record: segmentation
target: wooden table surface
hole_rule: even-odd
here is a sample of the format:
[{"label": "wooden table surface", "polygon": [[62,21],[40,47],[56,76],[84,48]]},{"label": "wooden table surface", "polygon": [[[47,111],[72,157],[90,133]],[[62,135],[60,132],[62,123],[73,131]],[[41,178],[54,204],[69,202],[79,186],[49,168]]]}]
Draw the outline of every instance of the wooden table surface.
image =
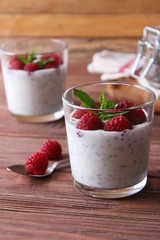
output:
[{"label": "wooden table surface", "polygon": [[[9,114],[6,103],[5,95],[3,87],[2,76],[0,82],[0,239],[36,239],[40,240],[44,239],[89,240],[112,239],[116,240],[120,239],[127,240],[156,240],[160,239],[160,115],[155,115],[152,134],[149,164],[148,179],[146,187],[139,193],[133,196],[127,198],[112,200],[96,199],[85,195],[78,190],[73,184],[70,168],[61,169],[56,171],[53,175],[44,179],[36,179],[6,171],[7,166],[13,164],[21,164],[25,163],[28,156],[34,152],[39,151],[40,147],[44,140],[49,139],[56,139],[61,143],[63,150],[63,159],[69,158],[64,119],[58,121],[53,123],[40,124],[24,123],[17,120]],[[88,42],[88,46],[82,41],[81,43],[85,45],[85,49],[76,50],[75,44],[71,51],[71,55],[72,59],[69,63],[69,67],[67,81],[67,88],[76,84],[91,81],[96,81],[100,79],[98,74],[92,75],[87,72],[86,67],[90,60],[90,57],[86,58],[86,53],[91,54],[91,50],[93,42]],[[124,46],[134,46],[135,41],[131,42],[124,40]],[[112,41],[112,49],[119,49],[119,40],[113,45]],[[100,50],[97,41],[95,45]],[[76,53],[80,56],[76,58]]]}]

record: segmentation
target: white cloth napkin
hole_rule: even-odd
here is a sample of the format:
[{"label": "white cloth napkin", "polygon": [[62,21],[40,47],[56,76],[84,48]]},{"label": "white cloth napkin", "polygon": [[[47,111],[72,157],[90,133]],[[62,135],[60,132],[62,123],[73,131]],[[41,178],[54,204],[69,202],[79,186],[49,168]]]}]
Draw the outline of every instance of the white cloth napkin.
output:
[{"label": "white cloth napkin", "polygon": [[116,52],[108,50],[104,50],[102,51],[94,54],[92,60],[92,61],[87,67],[88,72],[93,73],[100,73],[101,75],[101,80],[116,79],[121,77],[125,77],[130,76],[130,71],[133,63],[136,57],[136,54],[132,53],[126,53]]},{"label": "white cloth napkin", "polygon": [[[92,61],[87,67],[88,72],[93,73],[97,73],[101,74],[101,80],[106,80],[117,79],[123,77],[129,77],[130,75],[132,66],[136,58],[136,53],[126,53],[118,52],[107,50],[102,50],[101,52],[93,54]],[[140,84],[149,88],[155,93],[156,97],[160,97],[160,90],[151,86],[150,85],[145,78],[138,81]],[[140,68],[143,64],[143,63],[142,61],[139,66]]]}]

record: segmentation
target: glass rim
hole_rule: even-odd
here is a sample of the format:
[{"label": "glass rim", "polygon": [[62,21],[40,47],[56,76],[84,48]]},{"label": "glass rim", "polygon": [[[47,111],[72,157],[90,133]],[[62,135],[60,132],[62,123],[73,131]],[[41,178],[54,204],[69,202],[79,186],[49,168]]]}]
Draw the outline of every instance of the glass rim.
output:
[{"label": "glass rim", "polygon": [[70,103],[66,98],[67,93],[71,91],[75,88],[77,88],[90,85],[99,85],[97,84],[104,85],[112,84],[114,85],[118,85],[122,84],[123,85],[136,87],[145,91],[151,94],[152,95],[152,99],[146,102],[146,103],[131,107],[132,108],[118,109],[119,110],[123,111],[130,110],[135,110],[141,108],[143,108],[149,105],[154,103],[156,98],[155,93],[149,88],[138,84],[126,82],[125,81],[107,80],[108,81],[103,81],[91,82],[79,84],[69,88],[69,89],[66,90],[62,96],[62,99],[65,104],[73,108],[82,109],[86,110],[85,109],[100,112],[108,112],[115,110],[113,109],[101,109],[91,108],[87,108]]},{"label": "glass rim", "polygon": [[50,54],[52,52],[53,53],[60,52],[66,49],[68,49],[68,44],[63,40],[55,38],[49,37],[12,37],[7,39],[6,40],[6,41],[1,44],[0,48],[0,52],[2,52],[4,54],[12,56],[19,54],[17,55],[22,55],[26,54],[26,52],[22,53],[18,53],[18,51],[14,53],[15,52],[5,50],[5,47],[10,43],[8,42],[13,41],[11,42],[16,41],[14,42],[18,41],[23,40],[24,43],[26,43],[30,41],[35,41],[37,40],[41,42],[42,41],[49,41],[54,43],[58,43],[62,45],[56,49],[58,50],[50,51],[50,52],[46,51],[48,52],[39,52],[36,54]]}]

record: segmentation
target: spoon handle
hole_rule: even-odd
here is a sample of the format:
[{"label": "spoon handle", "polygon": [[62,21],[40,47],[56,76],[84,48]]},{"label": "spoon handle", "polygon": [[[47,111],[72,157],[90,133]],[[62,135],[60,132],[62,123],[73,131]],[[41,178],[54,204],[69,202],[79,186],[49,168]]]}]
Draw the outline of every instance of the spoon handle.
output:
[{"label": "spoon handle", "polygon": [[56,167],[63,165],[67,165],[65,164],[69,163],[69,160],[60,160],[62,161],[58,161]]},{"label": "spoon handle", "polygon": [[65,165],[70,162],[68,161],[70,160],[60,160],[62,161],[58,161],[51,164],[48,168],[51,170],[53,170],[59,166]]}]

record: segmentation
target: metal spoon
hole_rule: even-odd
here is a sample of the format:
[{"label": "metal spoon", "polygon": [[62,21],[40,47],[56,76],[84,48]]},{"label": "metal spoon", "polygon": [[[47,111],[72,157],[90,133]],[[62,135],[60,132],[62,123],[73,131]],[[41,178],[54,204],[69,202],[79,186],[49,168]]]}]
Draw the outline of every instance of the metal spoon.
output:
[{"label": "metal spoon", "polygon": [[7,170],[12,171],[16,173],[25,175],[35,177],[45,177],[51,175],[55,169],[56,168],[59,166],[66,165],[66,167],[69,162],[69,160],[62,160],[60,161],[54,162],[53,164],[49,165],[44,175],[34,175],[26,173],[26,166],[24,165],[12,165],[8,167],[7,166]]}]

